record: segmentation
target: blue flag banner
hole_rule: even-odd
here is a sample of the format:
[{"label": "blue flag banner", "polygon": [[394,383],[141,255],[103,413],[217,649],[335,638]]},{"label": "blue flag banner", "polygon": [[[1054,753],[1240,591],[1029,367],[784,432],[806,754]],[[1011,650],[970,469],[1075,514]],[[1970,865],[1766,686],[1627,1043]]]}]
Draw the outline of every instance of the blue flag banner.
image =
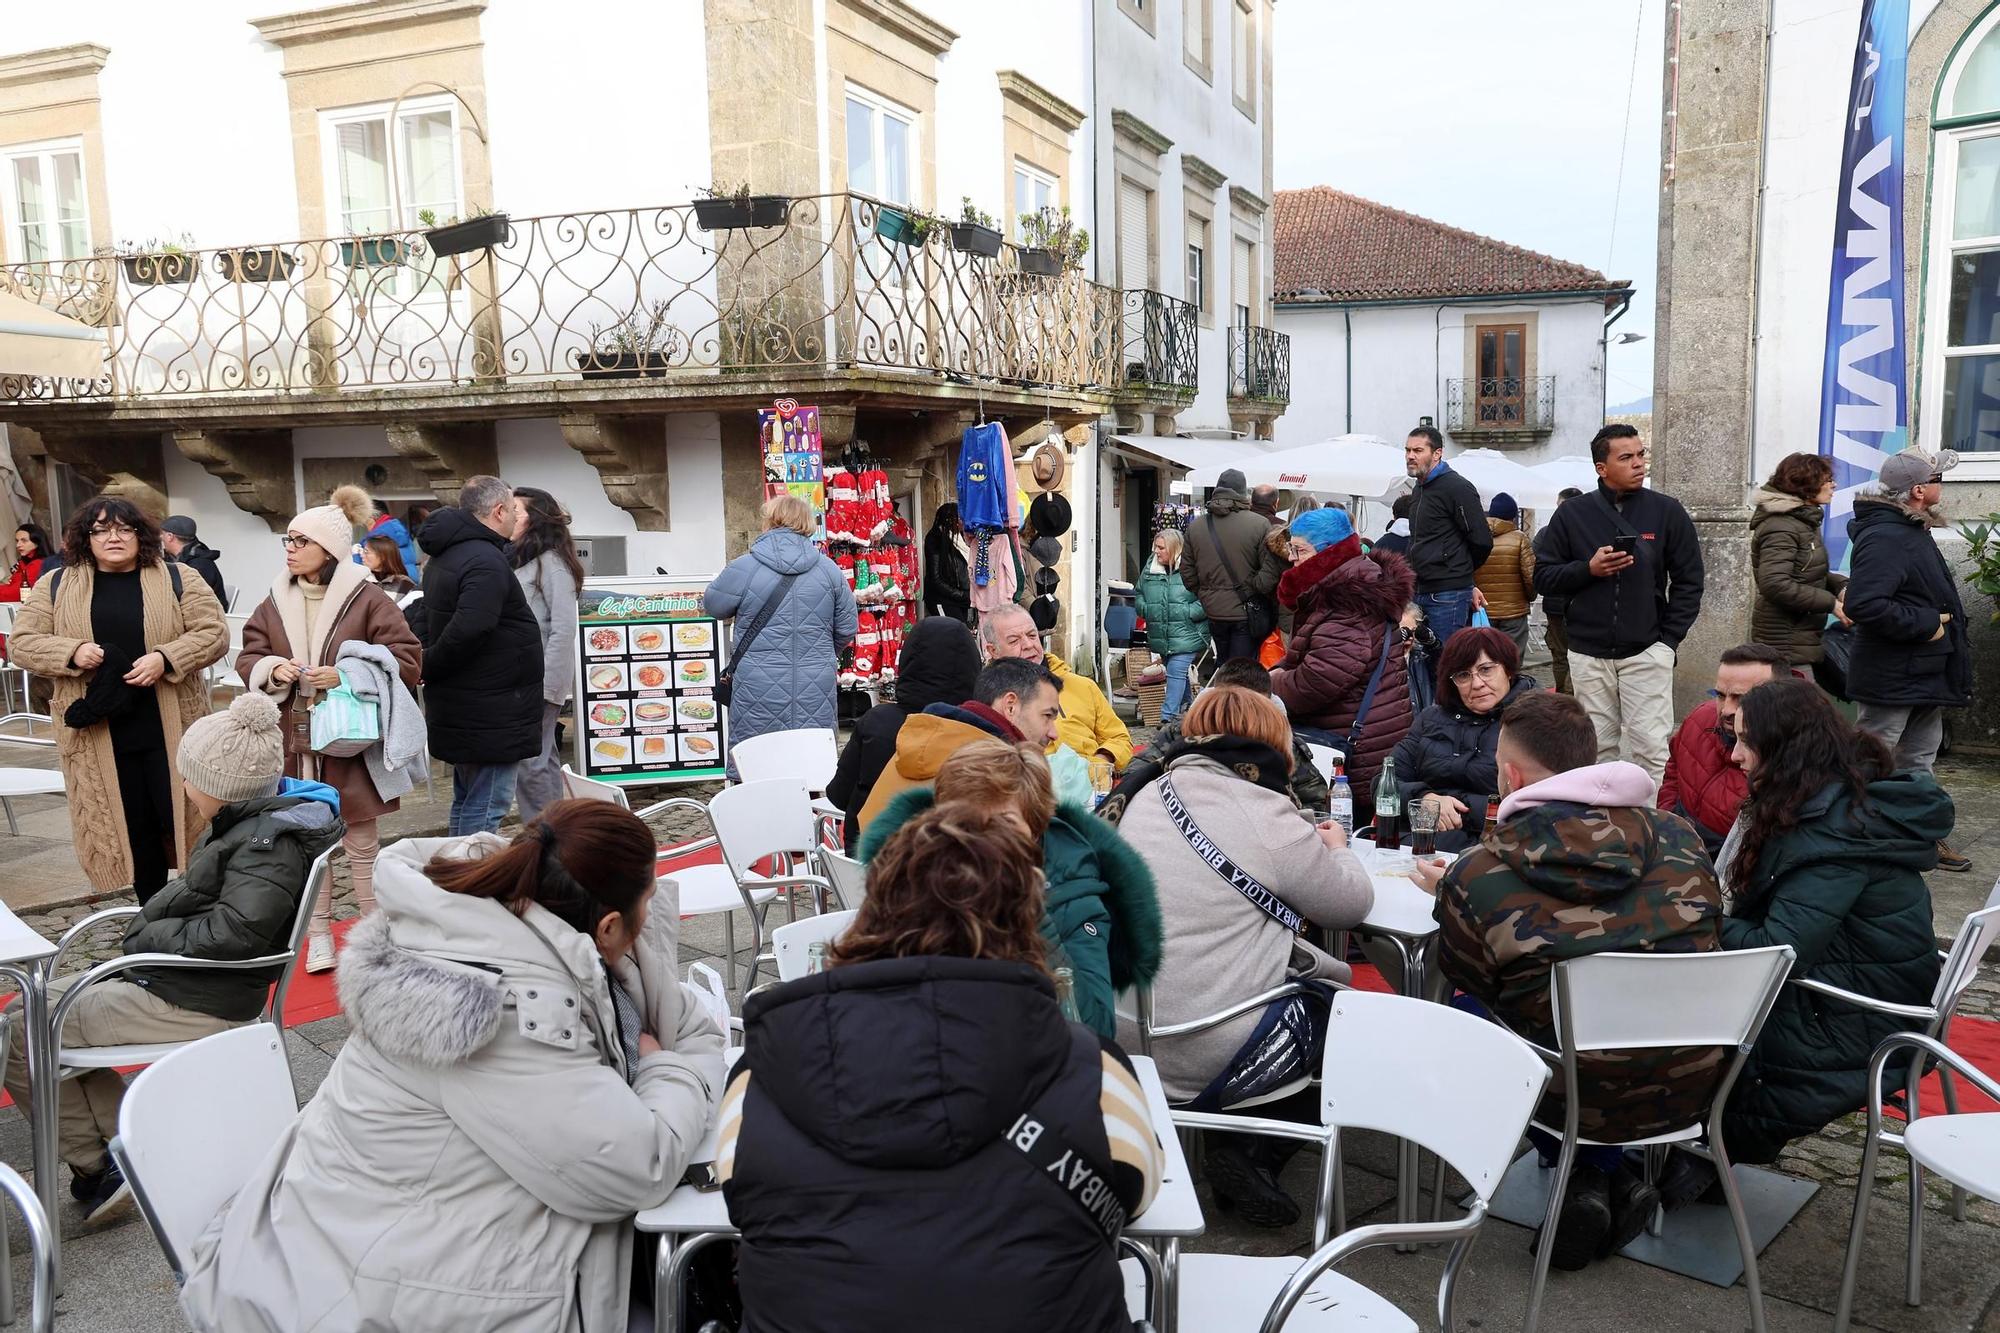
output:
[{"label": "blue flag banner", "polygon": [[1856,491],[1876,477],[1884,460],[1908,444],[1903,224],[1904,116],[1909,0],[1863,0],[1846,117],[1835,223],[1817,451],[1832,462],[1836,492],[1823,520],[1828,556],[1837,570],[1847,566],[1849,520]]}]

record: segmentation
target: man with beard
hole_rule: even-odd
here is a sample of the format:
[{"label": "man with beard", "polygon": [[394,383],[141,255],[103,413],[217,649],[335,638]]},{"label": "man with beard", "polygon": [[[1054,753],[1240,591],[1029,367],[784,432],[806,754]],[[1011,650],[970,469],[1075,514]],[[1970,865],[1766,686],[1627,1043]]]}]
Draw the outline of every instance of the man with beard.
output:
[{"label": "man with beard", "polygon": [[1759,643],[1745,643],[1722,652],[1710,699],[1697,707],[1684,719],[1670,744],[1664,778],[1658,791],[1657,808],[1679,815],[1697,830],[1712,859],[1718,854],[1747,797],[1748,776],[1732,760],[1736,720],[1744,695],[1788,669],[1780,651]]},{"label": "man with beard", "polygon": [[[1855,623],[1856,639],[1848,672],[1848,696],[1857,706],[1856,724],[1891,747],[1897,769],[1931,772],[1943,737],[1943,707],[1963,707],[1970,702],[1971,662],[1963,609],[1952,573],[1930,532],[1944,524],[1941,475],[1959,460],[1950,450],[1936,457],[1911,448],[1885,460],[1876,483],[1861,489],[1850,524],[1850,576],[1842,598],[1847,616]],[[1939,869],[1965,871],[1971,862],[1940,841]]]}]

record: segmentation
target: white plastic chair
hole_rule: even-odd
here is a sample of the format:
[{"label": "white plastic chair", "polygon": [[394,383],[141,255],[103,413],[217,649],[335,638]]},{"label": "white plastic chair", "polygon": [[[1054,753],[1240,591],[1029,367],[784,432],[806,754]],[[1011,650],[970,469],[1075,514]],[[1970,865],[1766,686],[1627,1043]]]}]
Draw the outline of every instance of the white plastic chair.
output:
[{"label": "white plastic chair", "polygon": [[860,861],[829,848],[821,848],[818,859],[832,888],[832,896],[837,907],[844,912],[858,910],[866,896],[866,867]]},{"label": "white plastic chair", "polygon": [[[1928,1006],[1895,1005],[1808,978],[1796,979],[1795,984],[1837,1002],[1909,1020],[1912,1031],[1941,1047],[1947,1045],[1950,1024],[1965,993],[1977,975],[1981,958],[2000,936],[2000,883],[1996,883],[1983,908],[1966,916],[1944,961]],[[1919,1085],[1924,1073],[1924,1060],[1912,1058],[1905,1084],[1907,1126],[1903,1134],[1882,1129],[1878,1097],[1870,1097],[1868,1138],[1864,1148],[1864,1171],[1872,1171],[1873,1157],[1881,1145],[1902,1146],[1919,1123]],[[1922,1179],[1926,1164],[1913,1153],[1910,1168],[1911,1215],[1909,1223],[1905,1301],[1911,1308],[1921,1304],[1924,1193]],[[1836,1315],[1836,1333],[1846,1330],[1850,1317],[1855,1271],[1851,1255]],[[1947,1116],[1958,1113],[1953,1061],[1942,1061],[1938,1071]],[[1964,1221],[1966,1187],[1953,1180],[1953,1216]],[[1871,1090],[1879,1088],[1879,1071],[1869,1082]],[[1858,1218],[1854,1234],[1862,1228]]]},{"label": "white plastic chair", "polygon": [[[733,907],[747,907],[752,922],[752,962],[740,994],[754,987],[764,960],[765,919],[770,905],[779,893],[807,887],[823,898],[832,894],[832,884],[818,873],[802,872],[797,867],[816,865],[818,819],[802,782],[796,778],[741,783],[718,792],[706,808],[723,856],[723,865],[696,865],[673,872],[681,887],[682,916],[724,910],[729,979],[734,990],[737,975]],[[769,859],[779,862],[784,873],[766,875],[755,868]]]},{"label": "white plastic chair", "polygon": [[726,1064],[734,1064],[728,1053],[732,1050],[741,1052],[743,1021],[731,1013],[728,995],[721,976],[705,962],[694,962],[689,964],[687,972],[687,985],[696,992],[702,1004],[725,1037]]},{"label": "white plastic chair", "polygon": [[[632,807],[626,790],[621,786],[578,774],[566,764],[561,768],[566,798],[596,800],[614,804],[635,814],[644,820],[670,808],[683,808],[697,812],[707,819],[707,807],[701,802],[689,797],[669,797],[636,809]],[[675,844],[672,850],[679,853],[699,852],[715,846],[715,839],[711,835],[683,844]]]},{"label": "white plastic chair", "polygon": [[810,917],[777,927],[772,931],[773,951],[778,978],[782,981],[791,981],[807,975],[810,946],[816,942],[831,943],[845,933],[857,914],[853,911],[838,911]]},{"label": "white plastic chair", "polygon": [[[767,733],[731,743],[729,754],[741,783],[792,778],[803,783],[811,799],[815,815],[824,819],[843,820],[846,812],[825,797],[825,790],[834,777],[838,764],[837,736],[831,729],[809,728]],[[837,824],[831,842],[836,847],[840,844]]]},{"label": "white plastic chair", "polygon": [[1452,1329],[1456,1279],[1551,1072],[1533,1048],[1499,1026],[1452,1008],[1398,996],[1345,990],[1334,999],[1325,1049],[1321,1116],[1325,1128],[1267,1121],[1247,1130],[1239,1117],[1175,1111],[1176,1126],[1338,1141],[1343,1129],[1370,1130],[1417,1142],[1451,1163],[1473,1188],[1474,1202],[1465,1216],[1454,1220],[1362,1227],[1330,1239],[1316,1238],[1316,1250],[1304,1261],[1225,1254],[1188,1254],[1179,1259],[1178,1327],[1208,1333],[1242,1330],[1416,1328],[1394,1303],[1330,1269],[1356,1251],[1386,1244],[1445,1243],[1452,1247],[1437,1290],[1440,1326]]},{"label": "white plastic chair", "polygon": [[[0,733],[0,741],[52,747],[55,743],[52,718],[34,711],[32,700],[32,677],[26,670],[7,661],[0,668],[0,702],[0,727],[20,723],[26,730],[20,733],[10,732]],[[11,637],[13,624],[19,609],[19,603],[0,603],[0,637]],[[37,723],[48,729],[44,735],[32,734]]]},{"label": "white plastic chair", "polygon": [[118,1133],[109,1146],[178,1283],[184,1282],[190,1247],[229,1199],[235,1195],[296,1118],[298,1109],[281,1033],[262,1023],[254,1023],[187,1043],[134,1078],[120,1107]]},{"label": "white plastic chair", "polygon": [[1562,1072],[1566,1112],[1562,1140],[1535,1259],[1525,1333],[1535,1331],[1563,1198],[1579,1145],[1612,1146],[1580,1135],[1579,1053],[1707,1046],[1734,1047],[1736,1052],[1702,1112],[1688,1123],[1659,1134],[1614,1146],[1637,1147],[1674,1144],[1708,1158],[1715,1166],[1739,1244],[1754,1333],[1766,1333],[1756,1252],[1721,1132],[1723,1110],[1750,1051],[1783,986],[1795,956],[1789,945],[1756,949],[1699,953],[1602,953],[1558,963],[1552,980],[1558,1052],[1533,1048]]},{"label": "white plastic chair", "polygon": [[241,691],[247,689],[247,683],[237,671],[235,665],[244,647],[244,630],[252,612],[239,613],[232,610],[224,612],[229,634],[229,644],[224,656],[208,666],[205,673],[211,690],[220,687]]}]

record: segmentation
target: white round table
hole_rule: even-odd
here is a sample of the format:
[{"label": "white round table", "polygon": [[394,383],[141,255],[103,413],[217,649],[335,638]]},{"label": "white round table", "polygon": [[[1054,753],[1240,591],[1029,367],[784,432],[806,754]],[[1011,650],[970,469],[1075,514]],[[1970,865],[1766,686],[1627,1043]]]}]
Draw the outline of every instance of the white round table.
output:
[{"label": "white round table", "polygon": [[0,810],[4,810],[10,834],[18,836],[18,827],[11,802],[13,798],[35,795],[63,794],[66,789],[62,773],[58,770],[25,768],[0,768]]}]

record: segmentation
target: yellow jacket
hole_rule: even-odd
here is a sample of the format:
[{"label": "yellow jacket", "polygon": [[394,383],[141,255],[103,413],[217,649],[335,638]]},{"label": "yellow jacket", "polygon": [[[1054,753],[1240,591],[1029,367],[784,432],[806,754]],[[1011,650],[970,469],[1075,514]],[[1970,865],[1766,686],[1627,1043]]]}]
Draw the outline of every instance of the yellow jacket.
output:
[{"label": "yellow jacket", "polygon": [[1066,745],[1089,760],[1101,750],[1111,754],[1116,771],[1123,771],[1132,759],[1133,749],[1129,731],[1097,684],[1090,678],[1074,673],[1060,656],[1051,653],[1046,656],[1046,665],[1059,681],[1062,716],[1058,725],[1056,745],[1049,747],[1052,754],[1057,745]]}]

